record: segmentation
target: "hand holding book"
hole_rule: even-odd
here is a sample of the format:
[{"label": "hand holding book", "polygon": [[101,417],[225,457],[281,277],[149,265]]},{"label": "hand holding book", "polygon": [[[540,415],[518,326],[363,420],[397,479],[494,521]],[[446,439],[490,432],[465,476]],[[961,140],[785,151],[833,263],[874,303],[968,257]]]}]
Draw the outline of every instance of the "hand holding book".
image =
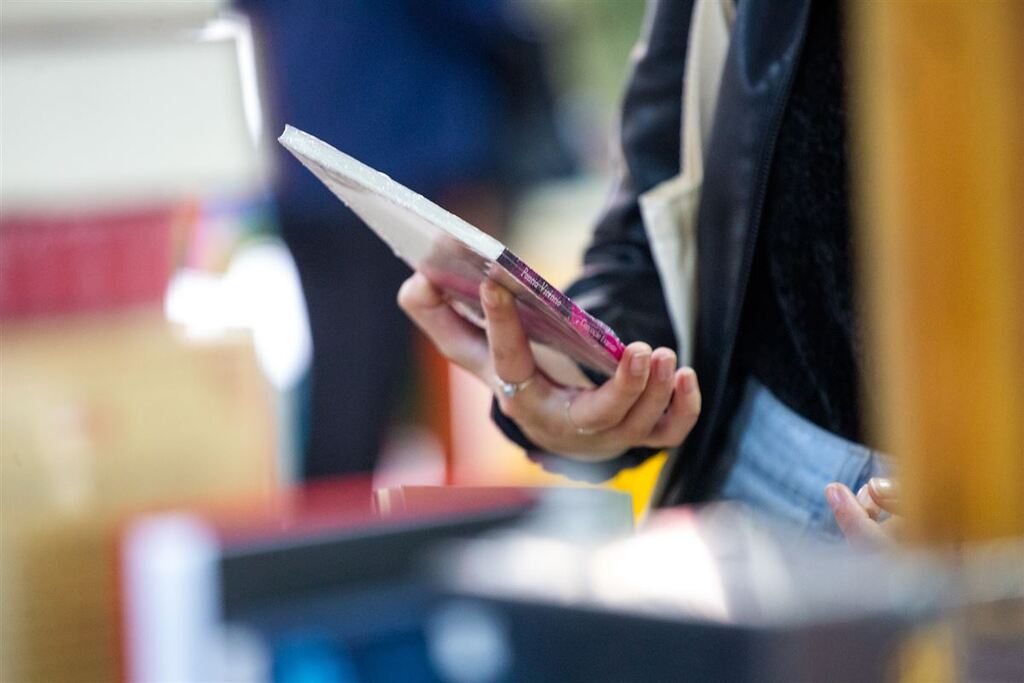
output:
[{"label": "hand holding book", "polygon": [[[416,271],[399,292],[399,304],[449,359],[470,371],[497,391],[501,407],[534,443],[551,452],[586,460],[610,459],[631,448],[642,446],[658,448],[677,446],[692,429],[700,410],[700,395],[692,368],[676,369],[676,352],[666,348],[654,349],[640,342],[625,346],[608,326],[591,316],[512,253],[500,242],[388,177],[306,133],[288,126],[279,141]],[[594,388],[575,364],[583,365],[611,377],[602,386]]]},{"label": "hand holding book", "polygon": [[508,383],[522,387],[511,396],[496,391],[503,412],[514,420],[532,441],[548,451],[583,460],[598,461],[612,458],[633,447],[673,447],[682,442],[694,425],[700,410],[700,396],[694,371],[689,368],[676,369],[676,354],[666,347],[653,350],[641,341],[627,346],[611,378],[599,387],[588,389],[567,387],[553,381],[540,369],[523,328],[512,293],[490,279],[480,285],[480,303],[486,319],[484,333],[452,310],[440,290],[419,272],[406,281],[399,293],[399,304],[447,358],[468,370],[496,390]]},{"label": "hand holding book", "polygon": [[496,280],[515,295],[523,324],[532,342],[607,375],[613,374],[625,347],[609,327],[590,315],[542,277],[497,240],[391,179],[312,136],[288,126],[279,140],[402,259],[443,291],[445,299],[453,309],[468,320],[482,326],[483,312],[479,305],[478,289],[481,282],[488,279]]}]

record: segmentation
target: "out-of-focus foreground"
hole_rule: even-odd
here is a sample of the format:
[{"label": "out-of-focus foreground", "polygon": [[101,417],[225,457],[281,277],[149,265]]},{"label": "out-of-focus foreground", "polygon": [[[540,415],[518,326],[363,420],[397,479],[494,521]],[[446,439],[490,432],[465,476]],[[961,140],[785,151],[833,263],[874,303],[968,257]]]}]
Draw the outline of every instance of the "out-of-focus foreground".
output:
[{"label": "out-of-focus foreground", "polygon": [[[219,0],[186,2],[4,2],[2,8],[2,216],[0,220],[0,320],[2,324],[2,590],[0,679],[9,680],[110,680],[119,671],[113,533],[128,514],[195,503],[260,500],[300,481],[309,425],[310,331],[299,274],[279,235],[272,125],[282,90],[269,65],[274,55],[260,2],[251,5],[258,24]],[[545,60],[560,95],[551,111],[578,170],[519,192],[503,213],[507,235],[555,281],[568,281],[603,192],[608,136],[629,50],[641,17],[642,3],[517,3],[543,31]],[[377,483],[550,483],[562,479],[543,473],[497,433],[487,414],[487,391],[450,370],[419,343],[408,373],[388,405]],[[336,411],[355,410],[360,386],[337,397]],[[337,263],[338,278],[350,270],[358,284],[367,263]],[[325,27],[322,39],[347,40],[351,27]],[[354,107],[372,108],[368,92],[352,92]],[[322,103],[324,117],[338,117],[341,106]],[[642,493],[654,480],[650,468],[635,488]],[[451,3],[451,12],[473,18],[471,8]],[[394,309],[392,290],[375,296]],[[360,346],[380,348],[382,340],[358,339]],[[366,289],[352,289],[348,297],[369,297]],[[380,367],[403,359],[380,358]]]},{"label": "out-of-focus foreground", "polygon": [[392,255],[349,219],[325,189],[304,184],[271,143],[285,117],[358,156],[497,236],[556,285],[569,283],[607,190],[616,106],[643,11],[642,0],[322,3],[3,0],[0,14],[0,681],[158,680],[335,681],[644,680],[684,676],[737,680],[998,678],[1021,671],[1024,511],[1024,287],[1022,257],[1024,15],[1012,1],[930,8],[902,3],[865,3],[853,14],[855,79],[861,98],[860,214],[876,329],[876,425],[900,455],[914,550],[865,556],[788,535],[727,508],[671,513],[630,539],[664,459],[661,455],[597,488],[543,472],[497,431],[488,415],[491,389],[446,363],[395,314]]}]

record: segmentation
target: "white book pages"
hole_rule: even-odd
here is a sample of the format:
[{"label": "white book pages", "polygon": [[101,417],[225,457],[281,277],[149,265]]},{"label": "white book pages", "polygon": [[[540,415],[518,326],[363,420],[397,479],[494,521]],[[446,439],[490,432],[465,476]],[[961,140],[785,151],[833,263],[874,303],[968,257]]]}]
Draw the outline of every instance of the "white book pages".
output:
[{"label": "white book pages", "polygon": [[[478,325],[483,324],[478,293],[483,278],[491,278],[508,288],[516,297],[525,330],[531,341],[544,345],[598,372],[613,374],[625,347],[608,327],[588,314],[513,254],[502,243],[394,180],[306,133],[289,126],[278,140],[392,248],[395,254],[442,289],[453,308]],[[551,378],[564,382],[566,377],[583,378],[580,373],[566,373],[566,363],[559,363],[557,372],[552,367]]]}]

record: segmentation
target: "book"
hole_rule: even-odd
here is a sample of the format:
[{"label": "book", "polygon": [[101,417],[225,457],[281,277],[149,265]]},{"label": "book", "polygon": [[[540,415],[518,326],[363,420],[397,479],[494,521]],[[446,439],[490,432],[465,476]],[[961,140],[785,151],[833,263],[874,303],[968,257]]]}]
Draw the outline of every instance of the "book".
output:
[{"label": "book", "polygon": [[160,308],[172,275],[175,239],[180,233],[189,209],[188,204],[167,202],[129,208],[123,207],[102,211],[87,209],[0,215],[0,322],[53,315],[122,310],[132,308]]},{"label": "book", "polygon": [[484,323],[477,290],[485,277],[504,285],[515,296],[525,332],[531,341],[563,354],[577,363],[607,375],[613,374],[625,346],[609,327],[589,314],[525,263],[499,241],[406,187],[307,133],[287,125],[278,141],[316,176],[390,247],[396,255],[442,290],[452,308],[479,327]]}]

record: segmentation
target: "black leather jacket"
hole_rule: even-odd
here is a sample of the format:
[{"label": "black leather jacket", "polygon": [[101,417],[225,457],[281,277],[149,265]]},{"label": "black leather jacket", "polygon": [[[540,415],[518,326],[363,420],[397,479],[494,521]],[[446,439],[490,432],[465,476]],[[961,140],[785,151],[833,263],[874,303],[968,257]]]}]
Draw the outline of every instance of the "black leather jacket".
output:
[{"label": "black leather jacket", "polygon": [[[720,457],[730,420],[738,400],[743,378],[734,366],[734,350],[777,137],[806,30],[810,0],[742,0],[738,6],[708,149],[698,221],[698,308],[694,365],[702,388],[703,414],[677,455],[667,462],[655,495],[655,504],[664,506],[713,498],[731,464]],[[682,82],[692,2],[685,0],[653,0],[649,6],[643,35],[626,92],[621,121],[621,157],[616,191],[597,227],[584,259],[584,274],[568,291],[583,307],[609,324],[626,342],[642,340],[652,344],[674,347],[674,336],[640,213],[637,196],[679,173]],[[602,465],[583,465],[533,453],[548,467],[586,478],[606,478],[622,467],[634,465],[652,452],[638,449]],[[510,438],[533,450],[514,423],[495,409],[494,418]]]}]

